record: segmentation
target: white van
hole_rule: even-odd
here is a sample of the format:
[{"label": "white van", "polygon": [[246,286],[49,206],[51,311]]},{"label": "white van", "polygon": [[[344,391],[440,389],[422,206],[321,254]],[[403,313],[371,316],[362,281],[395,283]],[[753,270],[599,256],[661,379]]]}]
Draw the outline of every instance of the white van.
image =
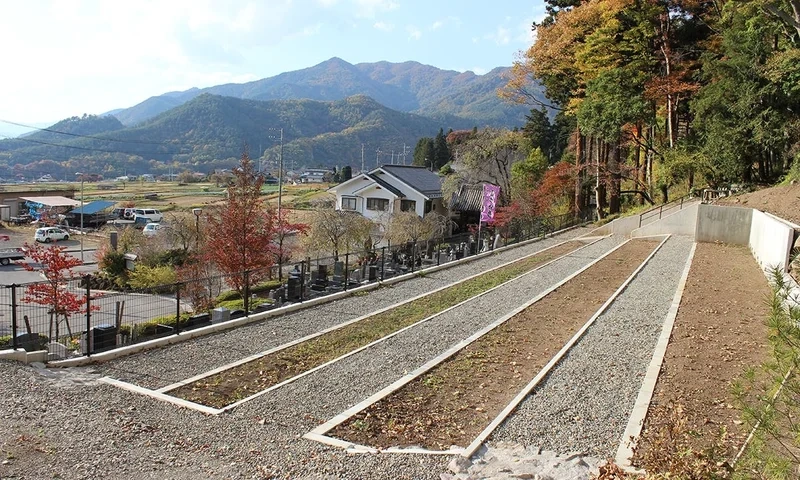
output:
[{"label": "white van", "polygon": [[160,211],[156,209],[140,208],[136,208],[134,211],[134,222],[138,224],[139,223],[151,223],[149,222],[158,223],[163,219],[163,215]]}]

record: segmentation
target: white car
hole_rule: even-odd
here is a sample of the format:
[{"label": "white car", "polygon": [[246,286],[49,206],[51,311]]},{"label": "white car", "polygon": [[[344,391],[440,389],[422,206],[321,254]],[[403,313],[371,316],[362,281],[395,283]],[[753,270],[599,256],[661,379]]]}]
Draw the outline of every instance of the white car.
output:
[{"label": "white car", "polygon": [[69,233],[64,230],[60,228],[54,227],[38,228],[35,233],[35,241],[39,242],[48,243],[52,241],[65,240],[69,240]]},{"label": "white car", "polygon": [[147,223],[144,228],[142,234],[147,237],[152,237],[158,234],[159,230],[163,229],[161,223]]},{"label": "white car", "polygon": [[143,221],[151,222],[155,223],[160,222],[163,218],[163,214],[159,210],[155,209],[149,209],[135,208],[134,211],[134,219],[135,223],[139,223]]}]

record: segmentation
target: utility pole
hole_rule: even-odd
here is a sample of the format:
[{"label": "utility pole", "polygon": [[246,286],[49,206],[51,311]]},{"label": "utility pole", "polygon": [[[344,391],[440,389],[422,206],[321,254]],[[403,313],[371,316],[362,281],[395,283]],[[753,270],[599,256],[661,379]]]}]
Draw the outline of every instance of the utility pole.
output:
[{"label": "utility pole", "polygon": [[393,166],[395,162],[394,150],[392,150],[391,163]]},{"label": "utility pole", "polygon": [[361,173],[364,173],[365,167],[364,154],[365,150],[365,146],[362,142],[361,147]]},{"label": "utility pole", "polygon": [[379,164],[379,159],[381,152],[382,151],[378,148],[376,151],[376,167],[377,169],[380,165]]}]

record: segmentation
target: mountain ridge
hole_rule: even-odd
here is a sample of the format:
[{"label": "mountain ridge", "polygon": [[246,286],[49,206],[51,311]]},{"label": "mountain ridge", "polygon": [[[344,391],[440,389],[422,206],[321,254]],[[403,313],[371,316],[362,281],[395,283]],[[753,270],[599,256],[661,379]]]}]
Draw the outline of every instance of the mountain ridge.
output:
[{"label": "mountain ridge", "polygon": [[391,109],[438,118],[445,116],[467,117],[478,125],[509,127],[524,123],[524,115],[528,113],[528,108],[506,103],[497,97],[495,90],[505,84],[504,76],[511,67],[497,67],[484,75],[443,69],[413,61],[397,63],[385,61],[351,64],[337,56],[313,66],[245,83],[231,83],[203,88],[196,88],[154,96],[129,108],[121,109],[114,114],[125,126],[134,126],[205,93],[255,100],[273,100],[307,98],[313,100],[334,101],[363,93]]}]

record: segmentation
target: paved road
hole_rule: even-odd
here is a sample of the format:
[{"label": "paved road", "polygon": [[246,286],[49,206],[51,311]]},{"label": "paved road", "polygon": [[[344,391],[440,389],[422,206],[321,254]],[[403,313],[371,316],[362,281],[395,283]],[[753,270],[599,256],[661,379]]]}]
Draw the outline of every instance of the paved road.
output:
[{"label": "paved road", "polygon": [[[100,311],[93,311],[91,317],[91,325],[111,324],[115,322],[116,303],[125,301],[123,324],[141,323],[157,316],[176,314],[175,298],[155,295],[127,294],[112,292],[93,292],[93,304],[100,307]],[[11,289],[2,286],[21,285],[44,281],[42,275],[35,271],[29,271],[19,264],[13,264],[6,266],[0,266],[0,336],[12,334]],[[24,288],[19,287],[16,292],[18,328],[18,333],[25,332],[23,316],[27,315],[34,332],[46,333],[49,328],[49,317],[46,307],[23,301]],[[83,254],[81,254],[80,240],[73,237],[68,240],[44,245],[48,246],[65,246],[69,254],[77,259],[83,257],[84,265],[74,268],[73,273],[80,275],[97,271],[96,239],[84,240]],[[9,240],[0,242],[0,248],[20,248],[26,243],[33,243],[33,232],[4,231],[0,233],[9,235]],[[73,331],[84,331],[86,327],[85,314],[76,314],[70,322]],[[69,288],[75,288],[81,296],[85,293],[76,283]],[[19,262],[34,266],[31,259],[27,258]],[[61,333],[66,333],[66,326],[61,326]]]}]

